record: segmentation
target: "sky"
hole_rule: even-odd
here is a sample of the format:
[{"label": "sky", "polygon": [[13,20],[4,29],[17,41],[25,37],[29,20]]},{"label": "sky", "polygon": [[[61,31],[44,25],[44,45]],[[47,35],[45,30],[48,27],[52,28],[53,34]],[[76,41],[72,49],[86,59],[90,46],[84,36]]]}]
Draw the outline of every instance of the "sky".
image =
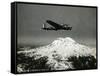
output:
[{"label": "sky", "polygon": [[[18,42],[18,46],[19,44],[26,45],[44,45],[48,44],[52,42],[56,39],[60,37],[70,37],[72,38],[79,43],[85,44],[89,46],[96,46],[96,8],[83,7],[79,7],[63,6],[59,6],[45,5],[41,5],[25,4],[18,4],[17,7],[17,30]],[[58,23],[59,24],[70,24],[68,25],[72,27],[72,29],[71,31],[67,30],[67,31],[60,30],[56,31],[52,30],[48,31],[44,30],[41,29],[44,22],[45,24],[46,20],[51,20]],[[48,27],[50,27],[52,26],[47,24]]]}]

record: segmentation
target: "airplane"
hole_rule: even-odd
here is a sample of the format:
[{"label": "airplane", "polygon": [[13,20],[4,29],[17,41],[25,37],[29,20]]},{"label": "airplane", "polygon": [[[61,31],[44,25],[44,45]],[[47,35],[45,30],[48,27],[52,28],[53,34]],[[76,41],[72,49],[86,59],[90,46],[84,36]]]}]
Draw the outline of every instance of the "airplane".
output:
[{"label": "airplane", "polygon": [[53,26],[51,27],[46,27],[46,24],[43,24],[43,25],[42,29],[45,30],[56,30],[54,31],[61,30],[72,30],[72,27],[69,27],[68,24],[59,24],[50,20],[45,20],[47,21],[45,22],[49,24]]}]

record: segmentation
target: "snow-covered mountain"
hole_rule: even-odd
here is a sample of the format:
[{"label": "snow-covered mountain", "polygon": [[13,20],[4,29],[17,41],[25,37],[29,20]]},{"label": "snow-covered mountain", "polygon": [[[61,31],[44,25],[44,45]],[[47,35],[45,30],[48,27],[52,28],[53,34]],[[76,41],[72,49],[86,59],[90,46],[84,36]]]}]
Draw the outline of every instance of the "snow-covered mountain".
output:
[{"label": "snow-covered mountain", "polygon": [[[51,44],[37,48],[32,49],[23,51],[18,51],[17,54],[23,54],[28,57],[34,57],[35,61],[36,60],[42,57],[46,57],[48,58],[46,64],[50,66],[52,70],[61,70],[74,69],[73,64],[72,66],[72,62],[68,61],[69,58],[73,56],[77,57],[77,58],[81,56],[81,57],[83,56],[87,57],[85,56],[94,56],[92,57],[96,58],[96,50],[95,48],[91,48],[87,46],[77,43],[76,41],[69,37],[65,37],[67,38],[59,38],[53,41]],[[22,68],[18,67],[18,71],[20,71],[20,69]]]}]

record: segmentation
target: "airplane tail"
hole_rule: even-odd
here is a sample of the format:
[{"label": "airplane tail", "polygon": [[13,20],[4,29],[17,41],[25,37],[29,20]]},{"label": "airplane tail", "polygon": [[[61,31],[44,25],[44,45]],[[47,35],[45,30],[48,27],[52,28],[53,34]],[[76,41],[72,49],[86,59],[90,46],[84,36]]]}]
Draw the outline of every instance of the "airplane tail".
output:
[{"label": "airplane tail", "polygon": [[43,28],[46,28],[46,26],[47,25],[43,24]]}]

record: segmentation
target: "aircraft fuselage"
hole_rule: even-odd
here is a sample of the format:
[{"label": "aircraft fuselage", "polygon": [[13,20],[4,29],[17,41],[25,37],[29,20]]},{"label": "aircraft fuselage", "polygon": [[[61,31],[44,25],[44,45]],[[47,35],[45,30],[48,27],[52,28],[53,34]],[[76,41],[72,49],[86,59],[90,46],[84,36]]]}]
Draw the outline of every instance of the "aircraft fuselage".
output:
[{"label": "aircraft fuselage", "polygon": [[[50,20],[47,20],[46,22],[54,27],[44,27],[41,29],[46,30],[56,30],[54,31],[61,30],[72,30],[72,27],[69,27],[66,23],[64,26],[54,22]],[[44,24],[44,26],[45,26],[45,25]]]}]

